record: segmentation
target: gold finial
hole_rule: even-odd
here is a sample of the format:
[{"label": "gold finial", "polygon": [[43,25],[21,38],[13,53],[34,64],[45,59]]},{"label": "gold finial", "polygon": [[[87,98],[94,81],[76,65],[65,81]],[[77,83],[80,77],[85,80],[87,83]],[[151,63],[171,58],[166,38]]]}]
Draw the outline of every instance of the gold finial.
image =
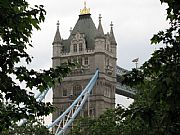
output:
[{"label": "gold finial", "polygon": [[86,14],[90,14],[90,8],[86,8],[86,1],[84,1],[84,9],[80,10],[80,13],[81,15]]}]

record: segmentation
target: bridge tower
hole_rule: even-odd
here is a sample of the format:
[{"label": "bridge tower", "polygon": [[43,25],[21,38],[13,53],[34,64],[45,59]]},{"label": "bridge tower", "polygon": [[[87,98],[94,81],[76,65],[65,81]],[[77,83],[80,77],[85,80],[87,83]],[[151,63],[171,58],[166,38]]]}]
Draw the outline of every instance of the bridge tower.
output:
[{"label": "bridge tower", "polygon": [[110,28],[110,32],[104,34],[103,28],[101,22],[101,14],[99,17],[99,23],[97,29],[91,17],[90,10],[89,8],[86,8],[86,3],[84,7],[80,12],[79,18],[78,18],[77,22],[74,27],[70,32],[69,38],[65,40],[61,38],[59,30],[59,21],[57,24],[57,30],[54,38],[53,45],[53,56],[52,58],[53,68],[61,64],[70,61],[77,62],[81,65],[72,71],[72,72],[68,77],[64,78],[62,84],[56,84],[53,90],[53,104],[58,108],[56,112],[53,113],[53,120],[57,118],[76,98],[87,84],[90,79],[98,68],[100,72],[99,78],[89,98],[80,114],[82,116],[87,116],[96,117],[103,113],[107,108],[115,108],[115,101],[116,79],[116,49],[117,44],[114,36],[113,29],[113,25],[111,22]]}]

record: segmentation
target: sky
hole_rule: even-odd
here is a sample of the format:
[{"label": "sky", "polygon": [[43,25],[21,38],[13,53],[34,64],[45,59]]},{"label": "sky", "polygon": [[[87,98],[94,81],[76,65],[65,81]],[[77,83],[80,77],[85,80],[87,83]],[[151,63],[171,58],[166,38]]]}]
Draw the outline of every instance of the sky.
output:
[{"label": "sky", "polygon": [[[158,48],[158,46],[150,45],[150,38],[160,30],[167,28],[168,24],[166,21],[166,5],[161,5],[160,0],[95,0],[86,0],[87,6],[90,10],[91,16],[97,28],[98,25],[98,17],[100,13],[102,17],[102,25],[105,33],[110,32],[110,26],[111,20],[114,24],[113,29],[117,44],[117,65],[129,70],[135,68],[135,64],[131,61],[136,58],[139,58],[138,66],[142,65],[146,61],[150,58],[153,51]],[[65,39],[69,37],[70,31],[70,27],[74,27],[78,19],[78,15],[80,14],[80,9],[83,9],[84,5],[84,0],[33,0],[27,0],[32,5],[44,5],[44,7],[47,12],[45,22],[40,25],[42,31],[33,31],[32,39],[32,43],[34,47],[28,49],[29,53],[34,57],[33,61],[29,67],[37,70],[42,69],[47,69],[51,67],[52,63],[51,59],[52,55],[52,44],[56,30],[57,26],[56,25],[58,19],[60,23],[60,33],[62,38]],[[116,102],[127,106],[133,101],[122,96],[116,95]],[[49,101],[52,97],[52,92],[50,92],[47,99],[45,99]]]},{"label": "sky", "polygon": [[[110,24],[112,20],[114,27],[114,33],[116,38],[117,44],[117,64],[120,66],[129,70],[135,67],[135,64],[131,61],[136,58],[139,58],[139,66],[143,63],[150,58],[151,53],[156,49],[156,46],[150,44],[150,39],[154,34],[163,29],[167,27],[168,23],[165,21],[166,19],[165,5],[162,6],[159,0],[98,0],[94,1],[86,0],[87,4],[87,8],[91,8],[90,9],[91,16],[97,28],[98,25],[98,17],[100,13],[102,16],[102,23],[105,34],[110,31]],[[34,30],[32,38],[34,48],[29,49],[30,53],[34,58],[33,62],[31,63],[31,67],[39,69],[49,68],[51,66],[52,48],[52,44],[56,30],[56,24],[58,19],[60,22],[60,29],[61,37],[64,39],[68,38],[69,34],[70,27],[74,27],[80,13],[80,9],[83,9],[84,5],[84,0],[65,0],[67,1],[59,0],[48,1],[42,0],[28,0],[31,5],[38,4],[43,4],[47,13],[45,22],[41,24],[41,31]]]}]

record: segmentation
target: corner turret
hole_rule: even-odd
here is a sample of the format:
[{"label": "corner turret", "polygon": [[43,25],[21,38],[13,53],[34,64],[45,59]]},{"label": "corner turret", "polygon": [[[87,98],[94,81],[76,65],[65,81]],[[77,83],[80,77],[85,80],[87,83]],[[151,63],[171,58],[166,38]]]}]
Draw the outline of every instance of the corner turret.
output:
[{"label": "corner turret", "polygon": [[113,54],[116,59],[117,53],[117,46],[116,48],[117,45],[113,31],[113,24],[111,21],[110,27],[111,25],[110,33],[109,38],[110,36],[110,42]]},{"label": "corner turret", "polygon": [[103,29],[101,22],[101,17],[102,19],[101,14],[99,14],[99,25],[98,26],[96,35],[95,40],[95,48],[96,52],[104,52],[105,48],[105,37]]},{"label": "corner turret", "polygon": [[52,42],[53,46],[55,44],[60,44],[61,42],[61,38],[59,30],[59,26],[60,24],[58,20],[57,24],[57,28],[56,32],[53,43]]},{"label": "corner turret", "polygon": [[57,62],[57,58],[60,57],[62,50],[62,41],[59,30],[59,20],[57,23],[57,28],[53,43],[52,42],[53,48],[53,55],[52,59],[54,59],[53,62],[53,67],[55,67],[60,64]]},{"label": "corner turret", "polygon": [[101,14],[99,14],[99,20],[98,31],[97,38],[102,37],[104,37],[104,33],[103,28],[101,22],[101,17],[102,19]]},{"label": "corner turret", "polygon": [[113,23],[111,21],[110,27],[111,25],[110,34],[110,40],[111,44],[116,45],[117,45],[113,31]]}]

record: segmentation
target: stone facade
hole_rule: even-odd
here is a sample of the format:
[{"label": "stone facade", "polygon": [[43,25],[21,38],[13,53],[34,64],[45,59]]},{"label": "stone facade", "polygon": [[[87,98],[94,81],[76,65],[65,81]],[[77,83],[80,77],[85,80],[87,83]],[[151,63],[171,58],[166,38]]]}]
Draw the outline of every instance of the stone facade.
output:
[{"label": "stone facade", "polygon": [[53,67],[54,68],[62,63],[70,61],[73,62],[78,62],[79,66],[73,70],[71,74],[68,77],[64,78],[62,83],[55,86],[53,90],[53,104],[57,107],[57,111],[53,113],[53,121],[69,106],[85,87],[88,83],[90,79],[94,74],[97,68],[98,68],[100,72],[98,81],[96,83],[95,87],[94,87],[89,99],[89,103],[87,104],[88,100],[79,115],[84,116],[90,115],[92,117],[96,117],[103,113],[107,108],[115,108],[115,101],[116,79],[116,47],[117,45],[114,37],[113,30],[113,25],[111,24],[110,32],[104,35],[103,29],[101,23],[101,15],[99,18],[99,24],[97,29],[94,23],[89,12],[81,12],[78,20],[75,26],[71,31],[69,38],[65,40],[61,39],[59,28],[59,21],[57,24],[57,30],[54,38],[53,47],[53,55],[52,59]]}]

